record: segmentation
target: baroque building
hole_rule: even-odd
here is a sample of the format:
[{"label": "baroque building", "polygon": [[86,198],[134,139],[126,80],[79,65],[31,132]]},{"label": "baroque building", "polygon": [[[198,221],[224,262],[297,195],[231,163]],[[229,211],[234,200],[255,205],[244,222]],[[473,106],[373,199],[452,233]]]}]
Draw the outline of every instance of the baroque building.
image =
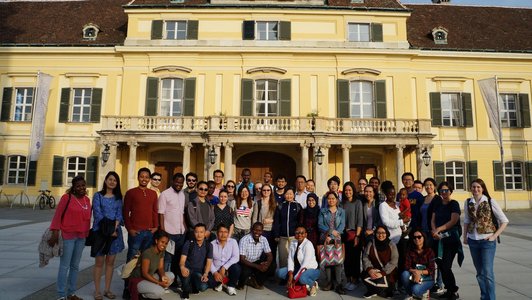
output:
[{"label": "baroque building", "polygon": [[[403,5],[397,0],[249,0],[87,0],[83,1],[0,2],[0,88],[2,92],[0,127],[0,184],[5,194],[14,195],[25,189],[31,198],[44,186],[59,196],[76,174],[85,175],[94,193],[108,171],[115,170],[121,175],[124,189],[136,186],[136,169],[146,166],[163,174],[163,187],[175,171],[199,173],[200,178],[210,179],[214,169],[223,169],[226,179],[239,179],[241,168],[250,167],[253,180],[260,180],[265,171],[286,175],[292,181],[297,173],[315,179],[318,193],[325,192],[327,179],[336,174],[344,181],[373,176],[398,183],[403,172],[409,171],[421,179],[429,177],[452,182],[456,189],[454,199],[465,199],[471,179],[484,178],[493,197],[503,199],[502,188],[507,187],[507,208],[531,208],[532,174],[530,104],[532,69],[531,9],[442,5]],[[46,115],[44,146],[38,161],[29,162],[29,139],[38,71],[53,75]],[[500,161],[499,148],[491,129],[477,80],[497,76],[505,158],[504,167]],[[324,154],[319,164],[316,154]]]}]

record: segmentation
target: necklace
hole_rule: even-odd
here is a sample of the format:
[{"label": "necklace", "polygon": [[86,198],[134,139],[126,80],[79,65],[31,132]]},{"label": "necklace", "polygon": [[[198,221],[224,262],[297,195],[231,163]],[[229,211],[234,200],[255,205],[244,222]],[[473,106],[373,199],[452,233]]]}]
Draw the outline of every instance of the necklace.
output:
[{"label": "necklace", "polygon": [[85,203],[83,206],[81,203],[77,198],[78,197],[74,197],[76,201],[82,209],[87,210],[88,208],[88,204]]}]

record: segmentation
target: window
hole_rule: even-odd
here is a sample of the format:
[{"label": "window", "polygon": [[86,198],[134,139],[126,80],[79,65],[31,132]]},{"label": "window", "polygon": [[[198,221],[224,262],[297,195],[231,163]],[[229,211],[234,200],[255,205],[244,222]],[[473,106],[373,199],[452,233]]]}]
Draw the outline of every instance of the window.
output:
[{"label": "window", "polygon": [[435,44],[438,45],[444,45],[448,43],[447,41],[448,35],[448,30],[445,28],[440,26],[440,27],[433,28],[432,33],[433,39]]},{"label": "window", "polygon": [[15,102],[14,108],[13,121],[32,121],[32,109],[34,93],[34,88],[15,88]]},{"label": "window", "polygon": [[511,161],[509,162],[505,162],[505,182],[507,190],[523,190],[524,186],[523,185],[523,175],[524,177],[523,163],[516,161]]},{"label": "window", "polygon": [[196,20],[153,20],[151,30],[151,39],[154,40],[166,39],[167,40],[198,40],[198,30],[199,22]]},{"label": "window", "polygon": [[464,190],[465,188],[465,169],[464,162],[456,161],[445,162],[445,178],[449,183],[453,185],[455,189],[460,190]]},{"label": "window", "polygon": [[259,80],[255,81],[255,88],[256,116],[278,116],[278,80],[269,80]]},{"label": "window", "polygon": [[370,81],[362,81],[358,80],[352,81],[337,79],[337,93],[338,109],[337,113],[339,118],[386,118],[386,88],[384,80]]},{"label": "window", "polygon": [[291,38],[291,23],[287,21],[243,21],[243,40],[261,40],[265,41],[290,40]]},{"label": "window", "polygon": [[68,185],[70,185],[73,178],[76,176],[80,175],[85,177],[86,169],[86,158],[80,157],[69,157],[67,160],[67,176],[66,181]]},{"label": "window", "polygon": [[443,126],[462,126],[462,115],[460,94],[456,93],[442,93],[441,98],[442,120]]},{"label": "window", "polygon": [[258,22],[257,23],[257,39],[260,40],[278,40],[278,34],[279,24],[278,22],[266,21],[260,21]]},{"label": "window", "polygon": [[61,92],[61,97],[59,121],[63,123],[68,122],[85,123],[89,122],[98,123],[100,120],[101,110],[102,92],[102,88],[63,88]]},{"label": "window", "polygon": [[499,98],[500,102],[499,105],[500,111],[501,123],[503,127],[518,127],[518,103],[516,94],[500,94]]},{"label": "window", "polygon": [[159,115],[164,116],[181,116],[183,111],[182,107],[183,103],[183,79],[171,78],[161,80],[161,98],[160,111]]},{"label": "window", "polygon": [[430,93],[431,116],[432,122],[432,126],[457,127],[472,127],[473,125],[472,102],[470,93],[449,93]]},{"label": "window", "polygon": [[374,118],[373,97],[373,83],[366,81],[354,81],[350,83],[350,98],[351,102],[350,107],[350,117],[355,118]]},{"label": "window", "polygon": [[90,122],[90,116],[92,93],[92,89],[88,88],[74,88],[73,91],[72,107],[71,118],[71,122]]},{"label": "window", "polygon": [[99,32],[100,31],[98,26],[91,23],[85,25],[82,31],[83,31],[83,39],[88,40],[96,40],[97,36]]},{"label": "window", "polygon": [[24,184],[26,176],[26,165],[27,161],[25,156],[8,156],[7,175],[7,184]]},{"label": "window", "polygon": [[348,26],[348,37],[349,41],[356,42],[369,42],[370,40],[370,24],[356,23],[349,23]]},{"label": "window", "polygon": [[169,22],[165,22],[166,26],[166,39],[170,39],[185,40],[187,36],[187,22],[185,21],[167,21]]}]

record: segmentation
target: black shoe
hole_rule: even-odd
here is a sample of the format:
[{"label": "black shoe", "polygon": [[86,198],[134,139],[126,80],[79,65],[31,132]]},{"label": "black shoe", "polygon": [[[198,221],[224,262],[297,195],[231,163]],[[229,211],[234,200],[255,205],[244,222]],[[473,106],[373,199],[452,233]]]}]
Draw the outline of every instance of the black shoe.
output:
[{"label": "black shoe", "polygon": [[323,291],[330,291],[332,289],[332,285],[333,284],[329,283],[328,284],[322,287],[319,288]]},{"label": "black shoe", "polygon": [[125,288],[123,291],[122,298],[125,299],[129,299],[131,298],[130,293],[128,288]]},{"label": "black shoe", "polygon": [[182,292],[181,295],[181,299],[188,300],[189,298],[189,293],[187,292]]},{"label": "black shoe", "polygon": [[366,292],[363,296],[366,300],[367,299],[377,296],[377,293],[371,292],[370,291]]},{"label": "black shoe", "polygon": [[346,293],[345,289],[340,285],[336,287],[335,291],[340,295],[345,295]]},{"label": "black shoe", "polygon": [[459,299],[459,295],[458,292],[454,292],[448,291],[437,297],[440,299],[444,299],[455,300]]}]

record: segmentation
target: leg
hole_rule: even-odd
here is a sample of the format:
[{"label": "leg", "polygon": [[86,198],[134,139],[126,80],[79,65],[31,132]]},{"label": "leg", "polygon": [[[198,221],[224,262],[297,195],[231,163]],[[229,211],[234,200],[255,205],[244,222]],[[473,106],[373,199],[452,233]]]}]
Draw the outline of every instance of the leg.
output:
[{"label": "leg", "polygon": [[279,259],[279,268],[286,267],[287,265],[289,246],[289,238],[287,237],[280,237],[279,244],[278,243]]},{"label": "leg", "polygon": [[77,288],[77,278],[79,270],[79,266],[83,250],[85,246],[85,238],[79,238],[75,239],[75,243],[69,268],[68,281],[68,291],[67,295],[71,295],[74,294]]},{"label": "leg", "polygon": [[441,276],[446,289],[450,292],[454,293],[458,291],[458,287],[456,286],[456,282],[455,277],[452,270],[452,265],[455,257],[457,253],[458,245],[452,244],[454,245],[444,246],[443,250],[442,261],[438,260],[438,268],[441,272]]},{"label": "leg", "polygon": [[111,288],[111,284],[114,270],[114,264],[116,256],[117,255],[107,255],[105,258],[105,287],[104,292],[109,292]]},{"label": "leg", "polygon": [[69,240],[63,240],[63,253],[60,257],[60,262],[57,279],[57,293],[59,298],[64,296],[66,299],[67,293],[66,289],[67,283],[67,277],[69,270],[69,268],[74,250],[75,244],[75,239],[71,239]]},{"label": "leg", "polygon": [[244,265],[240,265],[241,269],[241,272],[239,281],[238,286],[239,288],[243,288],[245,286],[248,279],[252,273],[252,269]]},{"label": "leg", "polygon": [[[164,270],[166,271],[170,271],[171,269],[172,260],[175,254],[175,247],[174,249],[174,253],[172,254],[167,251],[165,251],[164,256]],[[175,246],[177,235],[171,234],[169,234],[169,240],[173,241]]]},{"label": "leg", "polygon": [[[142,244],[142,236],[140,231],[138,234],[134,236],[132,235],[128,235],[128,249],[127,253],[126,262],[129,262],[136,254],[140,253]],[[125,299],[129,299],[128,279],[124,280],[124,285],[123,298]]]},{"label": "leg", "polygon": [[146,280],[142,280],[144,281],[139,282],[137,288],[139,294],[142,294],[143,297],[151,299],[161,299],[164,294],[164,288],[154,283],[150,282]]},{"label": "leg", "polygon": [[483,240],[479,242],[481,242],[482,260],[482,269],[483,281],[485,282],[485,286],[486,290],[485,290],[487,299],[493,300],[496,299],[495,288],[495,279],[493,267],[495,254],[496,250],[496,241],[491,241]]},{"label": "leg", "polygon": [[277,270],[276,275],[276,276],[282,280],[286,280],[287,279],[288,269],[287,267],[283,267],[285,268],[281,268]]},{"label": "leg", "polygon": [[339,287],[343,287],[343,278],[344,270],[343,265],[337,265],[332,267],[334,271],[334,277],[335,275],[334,283],[337,288]]},{"label": "leg", "polygon": [[303,272],[299,279],[299,282],[308,286],[310,286],[314,285],[314,282],[317,281],[320,275],[320,270],[318,269],[308,269],[304,272]]},{"label": "leg", "polygon": [[227,284],[228,287],[236,287],[241,273],[241,268],[239,264],[237,263],[235,263],[227,270],[229,281]]},{"label": "leg", "polygon": [[208,289],[208,285],[207,282],[203,282],[201,281],[202,273],[200,272],[192,272],[191,276],[190,274],[192,285],[192,290],[197,290],[198,292],[202,292]]},{"label": "leg", "polygon": [[412,282],[410,281],[410,277],[411,273],[407,270],[406,270],[401,273],[401,277],[400,279],[402,283],[402,285],[405,289],[405,290],[408,295],[412,295]]},{"label": "leg", "polygon": [[428,281],[424,281],[420,284],[415,284],[411,285],[412,287],[412,295],[415,297],[422,298],[425,293],[434,285],[434,281],[432,280],[426,280]]},{"label": "leg", "polygon": [[473,240],[468,238],[468,243],[472,259],[477,273],[476,277],[481,293],[481,299],[483,300],[488,299],[487,289],[483,272],[483,262],[482,251],[480,241]]},{"label": "leg", "polygon": [[344,243],[345,251],[345,258],[344,263],[345,269],[345,273],[348,282],[351,282],[351,278],[354,277],[354,272],[355,252],[354,245],[353,241],[347,241]]},{"label": "leg", "polygon": [[181,276],[181,283],[182,283],[181,287],[184,294],[188,295],[190,293],[191,289],[191,272],[188,277]]},{"label": "leg", "polygon": [[101,295],[101,291],[100,287],[101,283],[101,277],[103,269],[104,262],[105,256],[96,256],[95,259],[95,264],[93,272],[93,277],[95,289],[95,295]]}]

